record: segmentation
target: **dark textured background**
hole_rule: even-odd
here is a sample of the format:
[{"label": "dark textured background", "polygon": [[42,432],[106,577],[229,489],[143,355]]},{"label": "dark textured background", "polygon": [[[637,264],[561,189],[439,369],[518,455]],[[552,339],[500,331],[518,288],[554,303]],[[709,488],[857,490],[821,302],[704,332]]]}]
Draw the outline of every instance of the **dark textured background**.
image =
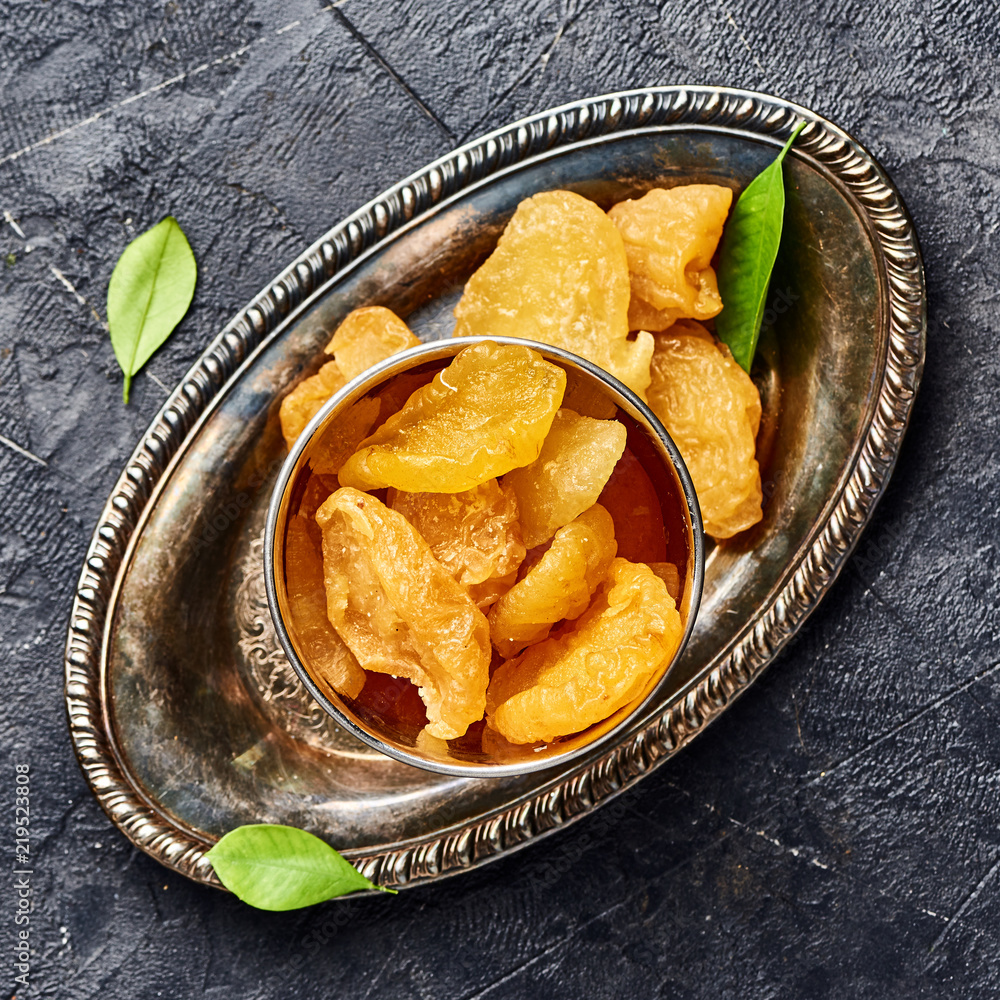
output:
[{"label": "dark textured background", "polygon": [[[997,598],[1000,153],[997,94],[1000,33],[992,4],[931,0],[831,3],[773,0],[423,2],[174,0],[170,2],[0,1],[0,436],[0,734],[4,750],[0,846],[11,857],[13,762],[31,763],[35,863],[32,988],[17,995],[66,998],[307,997],[559,998],[988,997],[1000,992],[1000,734]],[[853,132],[890,170],[912,211],[925,254],[930,302],[927,367],[914,418],[893,482],[849,567],[796,643],[714,728],[626,796],[568,830],[478,872],[392,897],[269,916],[171,874],[138,852],[112,827],[85,786],[69,745],[62,699],[62,650],[71,595],[97,513],[134,444],[172,385],[227,319],[291,258],[368,197],[470,136],[569,99],[632,86],[689,81],[763,89],[809,106]],[[129,408],[103,324],[107,279],[126,242],[169,212],[182,222],[201,267],[194,306],[172,339],[135,381]],[[13,888],[0,890],[4,997],[12,993]]]}]

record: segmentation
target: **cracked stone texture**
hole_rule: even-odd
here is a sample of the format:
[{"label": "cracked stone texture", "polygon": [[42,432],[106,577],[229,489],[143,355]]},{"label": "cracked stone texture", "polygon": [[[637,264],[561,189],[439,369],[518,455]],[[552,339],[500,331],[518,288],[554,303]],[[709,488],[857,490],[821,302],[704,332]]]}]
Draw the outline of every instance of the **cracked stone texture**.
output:
[{"label": "cracked stone texture", "polygon": [[[431,2],[174,0],[150,4],[0,0],[0,414],[0,448],[0,645],[5,691],[1,707],[4,843],[13,846],[13,763],[31,763],[34,885],[31,988],[16,995],[66,998],[220,997],[559,998],[990,997],[1000,989],[1000,774],[998,626],[998,333],[1000,150],[997,101],[1000,30],[990,6],[969,0],[811,3],[800,0]],[[110,824],[83,783],[65,731],[61,659],[71,595],[98,511],[134,444],[172,385],[231,314],[284,265],[350,209],[459,142],[517,117],[591,93],[669,82],[718,83],[768,91],[812,107],[854,133],[890,170],[911,209],[926,256],[930,314],[925,380],[894,479],[852,562],[795,644],[714,728],[637,788],[575,827],[475,873],[403,894],[281,915],[262,914],[171,874],[134,849]],[[181,219],[201,268],[193,310],[136,381],[128,408],[103,323],[105,289],[113,264],[128,240],[169,212]],[[12,940],[14,895],[8,887],[4,937]],[[14,992],[11,948],[4,949],[4,987]]]}]

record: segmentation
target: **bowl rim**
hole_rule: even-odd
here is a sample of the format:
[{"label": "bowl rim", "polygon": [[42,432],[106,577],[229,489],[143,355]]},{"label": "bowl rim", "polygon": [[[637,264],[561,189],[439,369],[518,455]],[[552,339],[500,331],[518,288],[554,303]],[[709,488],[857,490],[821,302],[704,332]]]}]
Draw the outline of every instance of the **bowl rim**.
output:
[{"label": "bowl rim", "polygon": [[[596,364],[566,349],[527,339],[498,336],[469,336],[430,341],[397,353],[357,375],[325,402],[299,435],[279,471],[271,493],[266,516],[263,551],[265,589],[269,611],[279,642],[295,673],[320,707],[343,729],[377,751],[404,764],[443,775],[482,778],[516,777],[559,767],[580,756],[598,750],[653,711],[669,691],[668,684],[672,670],[681,657],[693,631],[704,587],[705,547],[702,517],[694,485],[680,452],[661,421],[633,390]],[[689,536],[690,584],[682,602],[687,612],[680,642],[653,686],[613,726],[597,734],[594,739],[560,753],[504,764],[474,761],[452,765],[416,755],[387,742],[343,711],[317,684],[301,660],[282,617],[277,578],[279,566],[275,558],[286,495],[292,487],[301,456],[317,434],[339,410],[362,398],[370,389],[420,364],[455,357],[465,348],[488,342],[532,348],[545,358],[584,373],[609,390],[617,406],[653,434],[669,458],[681,492]]]}]

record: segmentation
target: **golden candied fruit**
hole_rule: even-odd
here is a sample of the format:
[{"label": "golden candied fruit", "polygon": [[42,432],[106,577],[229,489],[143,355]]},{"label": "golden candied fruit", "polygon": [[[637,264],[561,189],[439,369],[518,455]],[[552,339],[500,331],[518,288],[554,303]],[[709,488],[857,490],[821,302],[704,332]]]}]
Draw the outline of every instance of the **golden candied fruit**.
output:
[{"label": "golden candied fruit", "polygon": [[333,354],[345,379],[349,381],[369,368],[395,354],[420,344],[405,322],[389,309],[381,306],[357,308],[347,315],[335,332],[325,350],[327,354]]},{"label": "golden candied fruit", "polygon": [[642,395],[648,385],[652,339],[642,332],[636,340],[628,340],[629,275],[625,250],[619,231],[595,203],[573,192],[558,190],[542,193],[521,202],[501,236],[495,250],[469,280],[455,310],[456,324],[454,335],[508,336],[529,339],[564,348],[591,360]]},{"label": "golden candied fruit", "polygon": [[648,402],[675,442],[690,473],[698,497],[706,534],[719,539],[728,538],[758,522],[762,516],[762,495],[759,469],[754,452],[761,414],[759,392],[745,371],[733,360],[727,349],[716,344],[706,329],[689,320],[657,335]]},{"label": "golden candied fruit", "polygon": [[340,483],[362,489],[394,488],[408,492],[460,493],[536,460],[565,391],[566,372],[543,359],[537,352],[523,345],[500,345],[487,341],[465,348],[429,383],[412,394],[402,408],[364,440],[340,471]]},{"label": "golden candied fruit", "polygon": [[599,420],[582,416],[564,407],[557,412],[537,459],[529,465],[510,472],[504,479],[504,486],[513,490],[517,498],[524,544],[530,549],[549,540],[558,528],[569,523],[596,502],[625,449],[627,433],[624,425],[616,420]]},{"label": "golden candied fruit", "polygon": [[330,623],[327,613],[323,576],[323,566],[319,550],[319,531],[309,518],[300,514],[289,519],[285,542],[285,570],[293,636],[310,673],[319,685],[350,698],[357,698],[365,682],[365,674],[356,659]]},{"label": "golden candied fruit", "polygon": [[612,517],[604,508],[597,504],[557,531],[550,546],[535,565],[496,603],[488,616],[493,644],[502,656],[511,657],[528,645],[544,640],[555,623],[576,618],[585,611],[594,592],[606,575],[617,550]]},{"label": "golden candied fruit", "polygon": [[305,379],[293,388],[283,399],[279,411],[279,418],[286,445],[290,450],[301,433],[312,418],[333,395],[347,383],[335,360],[323,365],[316,374]]},{"label": "golden candied fruit", "polygon": [[323,565],[328,618],[364,669],[408,678],[416,684],[427,711],[429,735],[443,739],[457,738],[483,716],[491,655],[488,622],[460,584],[434,556],[426,542],[401,514],[388,508],[376,498],[351,488],[341,488],[321,506],[315,517],[322,530]]},{"label": "golden candied fruit", "polygon": [[580,731],[607,718],[640,696],[661,667],[665,666],[677,650],[683,634],[682,620],[663,583],[646,565],[616,558],[592,603],[577,621],[547,640],[529,647],[522,655],[501,665],[492,677],[487,697],[488,724],[513,744],[545,742]]},{"label": "golden candied fruit", "polygon": [[[397,353],[420,343],[403,321],[385,307],[364,307],[354,310],[345,317],[325,349],[325,353],[336,355],[334,360],[324,364],[316,374],[303,380],[283,399],[279,412],[279,417],[286,446],[290,449],[310,420],[334,394],[350,380],[371,366]],[[333,462],[327,462],[324,471],[336,473]],[[351,451],[358,445],[355,439]]]},{"label": "golden candied fruit", "polygon": [[316,436],[310,444],[309,459],[312,470],[320,476],[337,476],[341,468],[371,431],[381,413],[382,401],[376,397],[362,397],[338,413],[335,419]]},{"label": "golden candied fruit", "polygon": [[475,603],[482,609],[490,605],[513,584],[526,551],[521,538],[516,500],[512,492],[503,488],[494,478],[470,490],[457,494],[389,492],[388,505],[404,516],[426,541],[437,559],[469,593]]},{"label": "golden candied fruit", "polygon": [[718,314],[723,306],[711,260],[719,242],[732,201],[732,190],[717,185],[691,184],[667,189],[655,188],[640,198],[617,203],[608,213],[623,237],[631,280],[630,329],[660,331],[682,318],[708,319]]}]

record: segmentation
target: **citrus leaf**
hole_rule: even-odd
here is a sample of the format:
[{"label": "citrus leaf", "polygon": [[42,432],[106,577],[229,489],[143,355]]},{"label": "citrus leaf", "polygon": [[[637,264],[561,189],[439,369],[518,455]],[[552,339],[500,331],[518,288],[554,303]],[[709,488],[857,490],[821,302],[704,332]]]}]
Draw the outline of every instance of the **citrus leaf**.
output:
[{"label": "citrus leaf", "polygon": [[376,889],[393,892],[375,885],[323,840],[303,830],[283,825],[255,824],[238,827],[226,834],[206,854],[223,884],[245,903],[262,910],[283,911],[305,907],[358,890]]},{"label": "citrus leaf", "polygon": [[802,122],[796,128],[775,160],[756,177],[741,194],[726,227],[721,249],[718,282],[723,308],[716,318],[716,333],[729,347],[735,360],[749,373],[758,340],[768,287],[780,243],[785,202],[782,164],[788,150],[806,123]]},{"label": "citrus leaf", "polygon": [[169,216],[128,244],[115,267],[108,286],[107,309],[111,340],[115,355],[125,375],[123,399],[127,404],[132,378],[164,342],[187,312],[193,296],[197,275],[196,263],[188,241],[176,220]]}]

